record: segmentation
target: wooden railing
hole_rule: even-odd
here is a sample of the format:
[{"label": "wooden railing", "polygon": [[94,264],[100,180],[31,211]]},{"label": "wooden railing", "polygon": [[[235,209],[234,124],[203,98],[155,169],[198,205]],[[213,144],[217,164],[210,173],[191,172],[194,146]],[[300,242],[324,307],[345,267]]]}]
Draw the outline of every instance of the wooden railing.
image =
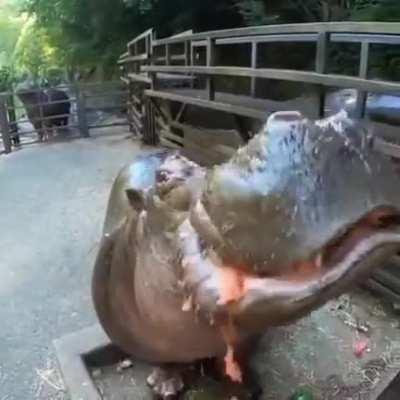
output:
[{"label": "wooden railing", "polygon": [[[233,101],[216,92],[215,82],[220,76],[233,78],[244,77],[250,78],[251,82],[250,98],[256,98],[256,87],[259,79],[277,80],[315,85],[318,89],[318,104],[315,111],[315,117],[323,117],[326,109],[326,88],[352,88],[358,91],[354,117],[361,118],[365,117],[368,92],[400,94],[400,82],[371,79],[369,73],[371,44],[400,45],[400,23],[377,23],[339,22],[331,23],[297,24],[264,26],[194,33],[186,33],[168,38],[156,39],[152,30],[150,39],[146,41],[148,51],[146,55],[134,53],[132,57],[129,48],[146,37],[146,33],[140,36],[128,45],[128,55],[123,57],[120,62],[126,66],[132,63],[136,66],[140,65],[133,75],[127,75],[124,79],[130,84],[136,80],[146,84],[142,91],[142,97],[159,101],[157,108],[164,107],[166,102],[175,102],[233,114],[239,120],[244,117],[261,120],[265,120],[269,113],[278,110],[264,109],[250,101]],[[305,43],[315,43],[315,57],[313,70],[309,71],[259,67],[259,48],[262,43],[284,43],[282,42]],[[332,43],[356,43],[360,45],[358,76],[340,75],[328,73],[328,54]],[[251,48],[249,59],[245,60],[248,67],[227,66],[218,64],[219,45],[231,45],[248,44]],[[205,90],[200,91],[159,89],[160,77],[164,74],[173,74],[180,77],[194,76],[205,81]],[[200,66],[196,61],[196,53],[202,48],[206,53],[205,62]],[[182,47],[178,55],[172,52],[178,46]],[[245,139],[249,135],[241,129],[238,125]],[[170,121],[164,119],[170,130]]]}]

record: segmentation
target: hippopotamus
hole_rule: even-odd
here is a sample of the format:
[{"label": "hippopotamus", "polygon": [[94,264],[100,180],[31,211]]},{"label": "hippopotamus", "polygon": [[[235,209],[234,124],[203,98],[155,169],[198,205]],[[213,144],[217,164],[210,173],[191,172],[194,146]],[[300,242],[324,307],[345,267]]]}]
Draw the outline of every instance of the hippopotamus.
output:
[{"label": "hippopotamus", "polygon": [[71,104],[68,94],[64,90],[50,88],[45,90],[31,89],[18,89],[17,94],[24,106],[30,121],[34,127],[38,134],[40,142],[50,137],[53,129],[68,126]]},{"label": "hippopotamus", "polygon": [[177,394],[184,387],[175,370],[168,372],[170,365],[182,365],[213,358],[224,361],[226,375],[232,382],[241,382],[245,378],[239,350],[271,328],[294,322],[350,289],[400,249],[400,188],[398,175],[390,161],[374,151],[372,138],[367,127],[350,119],[345,111],[319,122],[307,119],[297,112],[281,112],[271,115],[262,131],[225,163],[209,169],[202,168],[176,152],[165,152],[139,157],[121,171],[112,188],[101,244],[94,270],[92,292],[96,311],[102,326],[112,341],[129,354],[158,366],[148,380],[155,393],[164,398]]}]

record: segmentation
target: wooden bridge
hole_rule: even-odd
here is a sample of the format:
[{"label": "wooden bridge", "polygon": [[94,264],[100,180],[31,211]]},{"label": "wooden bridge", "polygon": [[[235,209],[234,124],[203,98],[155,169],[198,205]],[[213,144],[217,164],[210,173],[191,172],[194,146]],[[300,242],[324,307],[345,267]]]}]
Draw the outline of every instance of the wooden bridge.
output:
[{"label": "wooden bridge", "polygon": [[[281,110],[299,110],[309,117],[321,117],[332,111],[327,102],[327,94],[331,88],[356,89],[358,93],[352,115],[357,118],[364,118],[367,114],[368,93],[400,94],[400,82],[379,80],[370,77],[370,56],[373,46],[386,45],[395,46],[400,44],[400,23],[372,23],[341,22],[331,23],[296,24],[263,26],[195,33],[191,31],[158,40],[153,29],[148,30],[128,43],[127,52],[120,57],[119,62],[123,74],[122,79],[129,87],[129,120],[131,129],[141,135],[146,143],[153,144],[159,141],[165,146],[193,148],[195,152],[200,148],[213,160],[225,157],[232,153],[232,148],[241,143],[236,138],[226,139],[224,144],[219,143],[209,146],[208,142],[214,136],[210,132],[199,127],[198,120],[226,121],[211,125],[215,132],[234,130],[238,131],[242,141],[246,141],[253,135],[270,113]],[[262,51],[262,46],[274,43],[313,46],[314,52],[311,69],[301,70],[264,67],[268,54]],[[359,46],[359,62],[357,76],[331,74],[329,55],[331,47],[338,44],[350,44]],[[262,83],[266,82],[281,81],[313,87],[314,94],[300,97],[286,101],[275,101],[262,98],[257,89]],[[233,51],[239,47],[244,48],[241,59],[234,65],[227,65],[220,55],[227,46]],[[377,140],[378,146],[391,155],[399,154],[397,146]],[[223,86],[234,88],[240,80],[245,80],[248,84],[241,93],[230,93],[224,90]],[[394,128],[377,124],[378,129],[394,132]],[[192,118],[196,112],[204,117]],[[202,139],[206,140],[205,146],[199,146]]]}]

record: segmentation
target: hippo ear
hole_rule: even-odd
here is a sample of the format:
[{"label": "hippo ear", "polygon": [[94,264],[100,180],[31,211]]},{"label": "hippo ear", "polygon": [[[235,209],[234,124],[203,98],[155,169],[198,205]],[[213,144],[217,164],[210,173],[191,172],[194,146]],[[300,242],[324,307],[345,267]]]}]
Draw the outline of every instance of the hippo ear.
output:
[{"label": "hippo ear", "polygon": [[126,190],[126,194],[130,204],[134,209],[135,211],[140,212],[145,208],[145,204],[144,195],[142,191],[130,188]]}]

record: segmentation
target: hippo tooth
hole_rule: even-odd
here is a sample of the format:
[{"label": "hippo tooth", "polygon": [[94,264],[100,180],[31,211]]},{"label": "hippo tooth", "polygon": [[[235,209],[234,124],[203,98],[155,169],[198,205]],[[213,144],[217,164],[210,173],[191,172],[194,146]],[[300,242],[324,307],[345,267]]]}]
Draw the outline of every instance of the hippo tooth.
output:
[{"label": "hippo tooth", "polygon": [[183,312],[188,312],[192,310],[193,308],[193,298],[191,294],[185,301],[183,304],[182,309]]}]

